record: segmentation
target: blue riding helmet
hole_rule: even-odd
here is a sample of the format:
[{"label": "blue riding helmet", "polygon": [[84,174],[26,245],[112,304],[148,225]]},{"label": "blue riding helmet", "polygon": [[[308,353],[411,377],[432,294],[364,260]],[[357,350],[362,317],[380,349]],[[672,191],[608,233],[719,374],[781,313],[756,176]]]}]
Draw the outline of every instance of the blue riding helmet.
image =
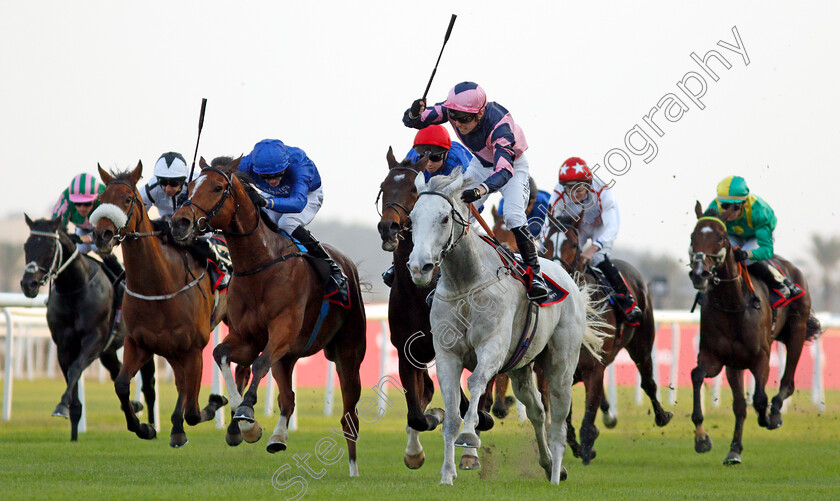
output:
[{"label": "blue riding helmet", "polygon": [[289,164],[289,155],[286,147],[282,141],[275,139],[264,139],[256,144],[249,156],[253,171],[259,175],[268,175],[279,174],[286,170]]}]

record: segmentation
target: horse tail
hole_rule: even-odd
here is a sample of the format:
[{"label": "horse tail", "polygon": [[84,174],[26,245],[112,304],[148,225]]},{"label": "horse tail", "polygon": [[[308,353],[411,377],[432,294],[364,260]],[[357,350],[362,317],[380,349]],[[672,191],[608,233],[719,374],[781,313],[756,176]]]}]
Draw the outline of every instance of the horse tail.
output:
[{"label": "horse tail", "polygon": [[816,340],[822,332],[822,328],[821,323],[817,317],[815,316],[814,312],[811,312],[807,320],[806,325],[806,337],[805,341],[807,342]]},{"label": "horse tail", "polygon": [[599,361],[602,360],[601,352],[605,337],[609,337],[607,329],[611,328],[610,324],[603,320],[603,315],[606,309],[606,297],[600,300],[593,300],[593,294],[597,291],[597,286],[583,282],[580,286],[580,291],[584,302],[586,319],[585,328],[582,345],[588,350],[593,357]]}]

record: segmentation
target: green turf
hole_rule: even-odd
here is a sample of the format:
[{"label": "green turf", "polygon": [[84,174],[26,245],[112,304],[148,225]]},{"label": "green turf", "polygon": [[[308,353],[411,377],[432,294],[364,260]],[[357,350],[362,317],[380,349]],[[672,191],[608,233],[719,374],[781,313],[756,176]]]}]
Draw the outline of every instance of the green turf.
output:
[{"label": "green turf", "polygon": [[[840,403],[840,392],[829,393],[826,413],[819,413],[810,402],[810,393],[796,392],[779,431],[759,429],[752,408],[745,424],[743,464],[729,468],[722,465],[732,433],[731,398],[725,388],[720,408],[707,408],[706,427],[715,443],[712,452],[701,455],[694,452],[689,389],[682,389],[673,421],[663,429],[655,427],[648,405],[634,406],[631,388],[621,391],[618,427],[606,430],[597,418],[602,432],[596,443],[597,458],[586,468],[567,451],[565,462],[570,478],[558,486],[550,486],[538,465],[532,427],[514,414],[483,435],[481,471],[460,472],[453,487],[438,485],[443,443],[439,430],[423,435],[427,463],[420,470],[410,471],[403,465],[405,415],[404,400],[397,399],[378,423],[361,426],[358,444],[360,478],[348,479],[346,456],[335,465],[324,467],[312,457],[308,464],[325,470],[323,477],[316,480],[294,466],[293,455],[313,454],[317,441],[330,436],[339,416],[323,417],[322,390],[300,389],[298,393],[299,430],[291,433],[288,451],[272,455],[265,451],[266,440],[277,418],[264,416],[261,402],[256,413],[266,431],[260,443],[232,448],[225,445],[222,432],[209,422],[187,430],[189,443],[178,451],[168,447],[169,418],[175,400],[174,385],[161,383],[162,428],[158,440],[144,441],[127,432],[111,385],[88,381],[88,432],[80,435],[79,443],[69,443],[69,422],[49,416],[64,388],[59,381],[16,381],[13,420],[0,423],[0,499],[185,499],[196,496],[211,499],[287,499],[296,489],[280,492],[272,486],[272,474],[287,463],[294,467],[277,477],[280,484],[300,474],[309,480],[305,499],[482,499],[539,499],[561,496],[567,499],[837,499],[840,480]],[[575,407],[582,409],[582,387],[575,387]],[[202,389],[202,400],[206,401],[207,389]]]}]

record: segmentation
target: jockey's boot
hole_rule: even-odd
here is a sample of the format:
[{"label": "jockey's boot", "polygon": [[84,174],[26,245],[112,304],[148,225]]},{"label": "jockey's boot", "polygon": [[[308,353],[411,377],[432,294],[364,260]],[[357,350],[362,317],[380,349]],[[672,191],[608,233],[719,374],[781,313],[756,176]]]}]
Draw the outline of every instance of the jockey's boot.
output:
[{"label": "jockey's boot", "polygon": [[803,294],[803,290],[797,285],[784,276],[768,261],[755,261],[747,266],[748,271],[753,275],[760,279],[769,287],[778,291],[784,296],[787,302],[797,298]]},{"label": "jockey's boot", "polygon": [[393,263],[382,275],[381,274],[384,283],[388,288],[392,287],[395,276],[395,272]]},{"label": "jockey's boot", "polygon": [[292,236],[298,240],[307,250],[313,256],[324,260],[328,263],[332,280],[336,289],[335,299],[343,304],[348,304],[349,300],[347,286],[347,279],[341,269],[337,264],[327,253],[321,244],[304,226],[299,226],[292,232]]},{"label": "jockey's boot", "polygon": [[521,257],[524,263],[532,269],[532,279],[527,291],[527,295],[530,300],[539,302],[547,298],[549,293],[547,285],[540,272],[540,267],[536,249],[527,225],[523,225],[512,229]]},{"label": "jockey's boot", "polygon": [[607,256],[604,257],[603,261],[596,266],[602,271],[612,287],[615,293],[614,297],[619,308],[622,312],[628,324],[638,324],[642,318],[642,313],[619,271]]},{"label": "jockey's boot", "polygon": [[213,291],[222,291],[227,288],[230,276],[225,273],[225,269],[217,261],[215,252],[211,249],[209,239],[202,237],[194,239],[189,248],[189,252],[195,257],[198,263],[205,263],[209,261],[210,264],[207,269],[211,279]]}]

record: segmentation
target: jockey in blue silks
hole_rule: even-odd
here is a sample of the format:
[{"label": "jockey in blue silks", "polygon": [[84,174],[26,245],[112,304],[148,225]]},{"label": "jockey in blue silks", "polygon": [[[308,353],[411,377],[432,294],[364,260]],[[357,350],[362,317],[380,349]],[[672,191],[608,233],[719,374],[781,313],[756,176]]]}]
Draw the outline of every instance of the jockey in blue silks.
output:
[{"label": "jockey in blue silks", "polygon": [[346,305],[348,299],[347,294],[346,277],[335,261],[330,257],[321,244],[305,227],[312,221],[323,203],[323,193],[320,176],[315,165],[302,149],[286,145],[278,139],[265,139],[256,144],[250,154],[242,157],[238,169],[249,174],[261,196],[254,201],[277,225],[280,229],[298,240],[310,254],[327,262],[330,267],[332,279],[337,290],[337,299]]},{"label": "jockey in blue silks", "polygon": [[[472,154],[464,146],[457,142],[452,142],[449,133],[442,125],[432,125],[418,131],[415,137],[412,149],[410,149],[405,158],[410,161],[416,163],[426,156],[428,161],[423,172],[426,183],[434,176],[441,175],[449,175],[455,168],[460,169],[463,174],[472,160]],[[391,288],[394,278],[394,268],[393,264],[382,274],[383,282]]]}]

